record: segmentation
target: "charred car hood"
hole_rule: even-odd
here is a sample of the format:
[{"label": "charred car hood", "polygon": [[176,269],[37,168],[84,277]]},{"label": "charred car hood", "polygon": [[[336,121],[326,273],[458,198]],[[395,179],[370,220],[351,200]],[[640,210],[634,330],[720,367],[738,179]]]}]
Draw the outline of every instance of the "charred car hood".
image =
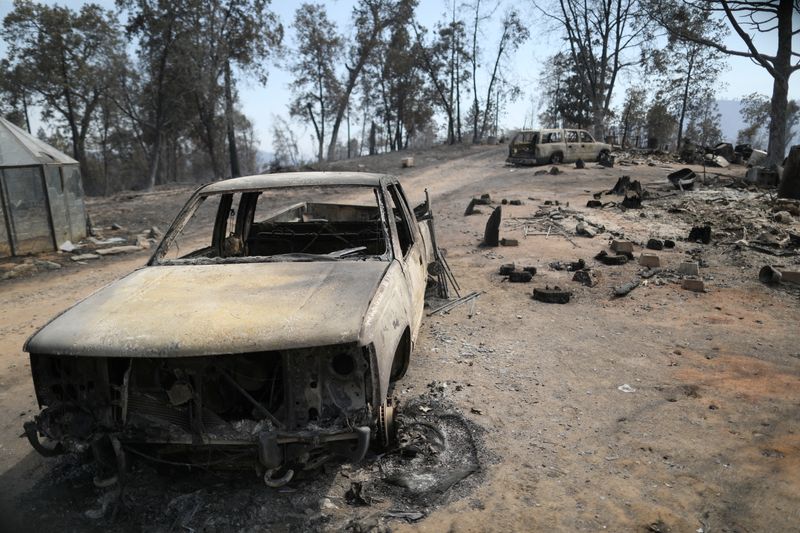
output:
[{"label": "charred car hood", "polygon": [[289,262],[207,265],[153,266],[138,270],[92,295],[57,317],[30,338],[25,348],[29,353],[121,357],[179,357],[254,352],[328,345],[358,341],[363,319],[373,295],[388,265],[378,261],[342,261],[331,262]]}]

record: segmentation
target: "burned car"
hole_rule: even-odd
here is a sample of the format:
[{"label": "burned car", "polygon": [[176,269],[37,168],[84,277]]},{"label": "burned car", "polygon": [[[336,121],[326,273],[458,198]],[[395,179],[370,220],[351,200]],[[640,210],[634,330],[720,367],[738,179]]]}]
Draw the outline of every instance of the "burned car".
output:
[{"label": "burned car", "polygon": [[197,190],[177,217],[146,266],[105,287],[53,319],[26,342],[36,394],[42,412],[24,427],[32,446],[45,455],[90,449],[108,464],[122,463],[129,454],[154,459],[181,456],[181,461],[217,464],[245,459],[263,464],[267,485],[287,483],[296,469],[311,469],[334,457],[360,461],[371,444],[388,445],[393,429],[390,383],[404,375],[421,322],[429,268],[435,270],[431,215],[428,202],[412,210],[397,179],[377,174],[336,172],[257,175],[213,183]]},{"label": "burned car", "polygon": [[549,163],[553,164],[574,162],[580,159],[587,161],[605,161],[610,157],[611,145],[596,141],[589,132],[584,130],[568,129],[544,129],[540,130],[521,130],[512,139],[509,145],[509,155],[506,162],[516,165],[532,165]]}]

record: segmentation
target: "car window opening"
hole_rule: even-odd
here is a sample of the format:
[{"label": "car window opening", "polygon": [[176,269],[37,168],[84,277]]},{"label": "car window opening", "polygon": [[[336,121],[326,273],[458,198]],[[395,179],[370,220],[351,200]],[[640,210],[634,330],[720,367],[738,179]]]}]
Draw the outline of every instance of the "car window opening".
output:
[{"label": "car window opening", "polygon": [[[370,187],[288,187],[249,192],[213,194],[201,197],[193,210],[184,216],[188,220],[184,227],[169,241],[159,260],[163,264],[242,262],[265,260],[297,261],[383,258],[387,253],[386,236],[383,225],[377,189]],[[406,245],[409,245],[409,228],[405,225]],[[401,211],[399,217],[406,223]]]}]

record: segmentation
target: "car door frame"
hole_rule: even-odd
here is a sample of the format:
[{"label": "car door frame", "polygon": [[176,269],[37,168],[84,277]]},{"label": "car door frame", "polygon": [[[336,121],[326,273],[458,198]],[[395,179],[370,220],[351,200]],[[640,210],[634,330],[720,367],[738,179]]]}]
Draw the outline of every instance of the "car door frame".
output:
[{"label": "car door frame", "polygon": [[[418,229],[415,218],[411,212],[403,190],[397,180],[392,180],[381,184],[386,202],[387,215],[391,215],[390,211],[393,204],[399,209],[398,215],[403,217],[409,230],[411,241],[408,251],[404,254],[400,244],[399,231],[393,216],[388,216],[389,226],[393,236],[392,242],[395,258],[399,262],[406,282],[408,298],[407,305],[410,326],[412,335],[419,330],[424,312],[424,299],[427,282],[427,274],[423,249],[425,245]],[[390,188],[397,192],[397,202],[393,198]]]},{"label": "car door frame", "polygon": [[[596,148],[597,143],[593,136],[589,132],[585,130],[578,130],[578,133],[580,142],[581,158],[585,161],[592,161],[597,159],[599,151]],[[582,140],[581,137],[584,133],[592,140],[588,142]]]},{"label": "car door frame", "polygon": [[[565,146],[563,162],[574,162],[581,156],[580,137],[579,130],[575,129],[565,129],[563,134],[564,136],[564,146]],[[570,132],[574,132],[576,136],[576,140],[573,142],[568,141],[568,135]]]}]

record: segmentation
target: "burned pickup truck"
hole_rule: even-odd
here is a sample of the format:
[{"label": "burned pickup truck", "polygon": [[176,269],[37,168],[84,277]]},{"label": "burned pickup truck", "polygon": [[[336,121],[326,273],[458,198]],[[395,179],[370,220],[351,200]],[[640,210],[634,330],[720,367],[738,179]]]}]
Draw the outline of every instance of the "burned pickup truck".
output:
[{"label": "burned pickup truck", "polygon": [[41,413],[24,428],[33,447],[45,455],[88,449],[111,466],[131,455],[201,464],[259,461],[269,485],[285,484],[297,469],[311,469],[334,457],[360,461],[371,444],[388,445],[393,433],[392,405],[387,401],[391,383],[405,374],[421,322],[429,268],[436,271],[429,202],[412,209],[395,177],[363,173],[294,173],[244,177],[210,184],[197,190],[177,217],[146,266],[105,287],[52,320],[28,340],[32,374]]}]

